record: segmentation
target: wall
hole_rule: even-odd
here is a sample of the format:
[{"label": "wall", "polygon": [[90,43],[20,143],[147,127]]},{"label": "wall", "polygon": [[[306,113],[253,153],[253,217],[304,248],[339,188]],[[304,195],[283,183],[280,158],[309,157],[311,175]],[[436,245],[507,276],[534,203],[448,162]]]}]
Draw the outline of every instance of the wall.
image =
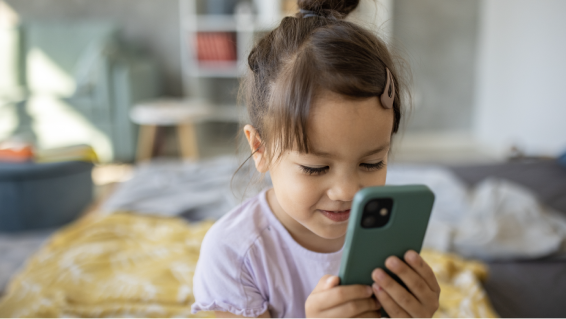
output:
[{"label": "wall", "polygon": [[356,23],[375,31],[381,36],[387,39],[391,37],[393,25],[393,7],[394,5],[393,0],[362,0],[354,11],[347,16],[346,20]]},{"label": "wall", "polygon": [[[566,10],[566,0],[466,0],[462,1],[440,0],[395,0],[392,10],[390,0],[381,1],[378,5],[362,3],[360,13],[362,20],[374,15],[374,6],[379,16],[387,11],[386,18],[378,21],[390,20],[384,29],[388,35],[393,25],[392,38],[410,62],[414,77],[413,89],[415,108],[407,131],[419,134],[427,131],[448,132],[472,132],[474,137],[489,148],[504,151],[514,144],[532,153],[554,154],[566,148],[566,95],[561,92],[566,85],[566,64],[563,58],[566,54],[566,20],[561,16]],[[178,0],[3,0],[7,5],[14,9],[23,21],[30,19],[48,20],[53,19],[100,19],[116,21],[122,25],[122,37],[126,43],[138,47],[154,56],[162,68],[166,95],[182,95],[179,38]]]},{"label": "wall", "polygon": [[415,108],[408,124],[408,131],[416,132],[431,131],[469,131],[472,125],[471,116],[473,112],[476,47],[479,3],[475,0],[454,1],[450,0],[395,0],[393,8],[393,41],[410,64],[414,80],[413,95]]},{"label": "wall", "polygon": [[165,95],[181,96],[182,92],[179,35],[179,5],[178,0],[41,0],[3,0],[6,4],[18,14],[21,21],[32,20],[48,21],[53,20],[74,20],[78,21],[91,20],[97,20],[112,21],[121,26],[121,38],[127,44],[149,54],[156,59],[162,71]]},{"label": "wall", "polygon": [[484,0],[481,4],[476,108],[473,128],[475,137],[489,147],[503,152],[513,144],[532,154],[556,155],[566,150],[566,53],[566,20],[564,16],[566,9],[566,1],[558,0]]}]

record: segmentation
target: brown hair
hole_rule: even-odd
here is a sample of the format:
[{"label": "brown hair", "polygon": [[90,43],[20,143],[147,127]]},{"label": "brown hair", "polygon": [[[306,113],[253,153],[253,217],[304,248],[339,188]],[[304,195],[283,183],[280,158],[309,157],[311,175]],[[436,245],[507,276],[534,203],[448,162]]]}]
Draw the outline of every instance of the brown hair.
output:
[{"label": "brown hair", "polygon": [[385,43],[372,32],[343,18],[358,6],[359,0],[299,0],[298,5],[301,10],[293,17],[285,17],[278,27],[262,38],[254,47],[248,57],[249,70],[242,83],[241,90],[252,126],[257,130],[263,144],[272,156],[277,157],[287,150],[295,148],[299,151],[308,153],[309,147],[307,132],[307,122],[311,103],[321,91],[328,90],[352,98],[380,97],[384,90],[387,80],[386,67],[391,71],[395,82],[394,121],[392,134],[397,132],[401,118],[401,108],[405,86],[400,79],[397,68]]}]

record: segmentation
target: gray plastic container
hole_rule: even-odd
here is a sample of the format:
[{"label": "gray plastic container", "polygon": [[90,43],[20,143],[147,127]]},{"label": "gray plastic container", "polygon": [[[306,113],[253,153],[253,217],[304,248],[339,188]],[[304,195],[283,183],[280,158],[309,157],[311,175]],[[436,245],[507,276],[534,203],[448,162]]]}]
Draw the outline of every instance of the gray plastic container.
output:
[{"label": "gray plastic container", "polygon": [[61,226],[75,219],[91,203],[93,196],[93,186],[91,172],[94,164],[80,161],[71,161],[69,162],[47,163],[12,163],[0,162],[0,232],[10,232],[57,227]]}]

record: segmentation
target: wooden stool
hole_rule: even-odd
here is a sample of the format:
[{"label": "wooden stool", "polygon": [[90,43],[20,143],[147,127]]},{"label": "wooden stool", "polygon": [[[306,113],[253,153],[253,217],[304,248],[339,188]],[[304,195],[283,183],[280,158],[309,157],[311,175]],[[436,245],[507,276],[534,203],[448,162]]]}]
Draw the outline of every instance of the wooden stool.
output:
[{"label": "wooden stool", "polygon": [[176,126],[179,143],[180,152],[183,158],[195,160],[199,158],[198,144],[194,124],[206,118],[210,113],[211,107],[206,102],[199,100],[184,100],[162,99],[135,105],[130,112],[130,117],[133,122],[140,125],[136,158],[138,162],[149,160],[152,156],[152,152],[155,141],[157,126]]}]

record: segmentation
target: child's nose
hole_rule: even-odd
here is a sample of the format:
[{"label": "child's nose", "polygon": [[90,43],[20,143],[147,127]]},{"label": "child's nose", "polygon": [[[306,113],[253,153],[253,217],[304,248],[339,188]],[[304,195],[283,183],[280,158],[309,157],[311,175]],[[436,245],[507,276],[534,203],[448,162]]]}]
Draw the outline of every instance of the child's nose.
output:
[{"label": "child's nose", "polygon": [[347,174],[350,176],[344,176],[335,180],[332,186],[328,191],[328,195],[331,200],[336,201],[352,201],[354,197],[358,190],[362,188],[360,181],[356,177],[351,174]]}]

